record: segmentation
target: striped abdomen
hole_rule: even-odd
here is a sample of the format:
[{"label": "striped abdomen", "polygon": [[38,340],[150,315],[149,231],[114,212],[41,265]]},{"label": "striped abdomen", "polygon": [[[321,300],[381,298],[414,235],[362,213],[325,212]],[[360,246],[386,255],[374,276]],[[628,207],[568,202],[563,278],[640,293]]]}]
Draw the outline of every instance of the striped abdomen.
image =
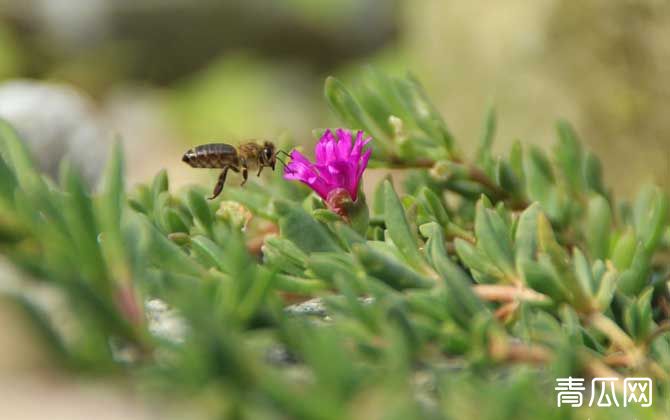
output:
[{"label": "striped abdomen", "polygon": [[187,151],[183,156],[182,161],[195,168],[221,168],[228,165],[237,166],[239,165],[236,148],[228,144],[216,143],[197,146]]}]

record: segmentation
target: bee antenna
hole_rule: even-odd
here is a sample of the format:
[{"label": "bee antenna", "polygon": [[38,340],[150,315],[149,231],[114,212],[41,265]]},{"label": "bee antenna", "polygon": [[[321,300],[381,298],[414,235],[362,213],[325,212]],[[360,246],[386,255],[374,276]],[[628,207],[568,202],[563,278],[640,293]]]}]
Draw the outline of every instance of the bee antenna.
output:
[{"label": "bee antenna", "polygon": [[288,166],[286,164],[281,158],[277,157],[276,158],[284,167]]},{"label": "bee antenna", "polygon": [[288,157],[289,158],[291,158],[290,154],[289,154],[283,150],[278,150],[277,153],[278,156],[281,153]]}]

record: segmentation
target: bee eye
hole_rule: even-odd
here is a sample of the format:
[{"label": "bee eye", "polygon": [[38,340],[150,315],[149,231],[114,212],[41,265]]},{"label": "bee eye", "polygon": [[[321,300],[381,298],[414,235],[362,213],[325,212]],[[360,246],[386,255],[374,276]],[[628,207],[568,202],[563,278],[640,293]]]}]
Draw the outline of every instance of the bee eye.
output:
[{"label": "bee eye", "polygon": [[272,158],[272,151],[270,149],[266,149],[265,152],[266,159],[269,160]]}]

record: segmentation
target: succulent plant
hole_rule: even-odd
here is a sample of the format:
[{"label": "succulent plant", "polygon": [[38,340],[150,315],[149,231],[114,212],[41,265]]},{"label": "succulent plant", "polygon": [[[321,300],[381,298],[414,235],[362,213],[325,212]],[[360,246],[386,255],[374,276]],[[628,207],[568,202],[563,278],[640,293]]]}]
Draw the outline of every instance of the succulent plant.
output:
[{"label": "succulent plant", "polygon": [[[488,112],[475,156],[468,160],[420,85],[414,78],[395,78],[373,71],[351,90],[334,78],[327,79],[324,96],[347,130],[324,133],[313,164],[296,151],[283,176],[305,182],[316,191],[276,176],[266,184],[251,183],[243,189],[226,188],[219,200],[206,201],[206,192],[197,186],[171,191],[165,171],[128,193],[124,192],[123,157],[118,146],[114,149],[98,193],[88,191],[76,170],[63,161],[58,185],[38,173],[22,143],[7,124],[0,125],[0,251],[35,280],[64,294],[77,331],[62,331],[49,314],[56,309],[40,306],[19,288],[9,293],[32,317],[50,347],[69,368],[105,375],[118,373],[147,386],[147,393],[166,391],[179,402],[201,402],[208,416],[320,419],[384,417],[393,418],[666,418],[670,376],[670,296],[668,286],[668,196],[657,187],[644,187],[633,203],[617,202],[603,183],[600,160],[584,148],[567,122],[557,123],[558,141],[551,157],[542,149],[515,144],[506,156],[494,155],[495,112]],[[654,408],[556,408],[555,379],[567,377],[653,378]],[[387,176],[367,201],[357,185],[369,159],[370,166],[406,171],[403,195]],[[171,317],[178,316],[179,338],[156,332],[156,306],[170,308]],[[354,213],[330,202],[332,190],[344,189],[346,205],[358,207]],[[367,153],[361,157],[364,136],[373,138]],[[357,129],[359,134],[352,152],[351,136]]]}]

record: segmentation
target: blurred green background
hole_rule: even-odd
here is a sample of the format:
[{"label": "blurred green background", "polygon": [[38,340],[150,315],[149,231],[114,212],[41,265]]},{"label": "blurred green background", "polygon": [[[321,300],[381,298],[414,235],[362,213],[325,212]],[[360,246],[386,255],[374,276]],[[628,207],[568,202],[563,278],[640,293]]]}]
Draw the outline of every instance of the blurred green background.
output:
[{"label": "blurred green background", "polygon": [[[609,1],[509,0],[505,2],[425,0],[249,0],[228,1],[198,0],[0,0],[0,117],[47,121],[33,128],[33,150],[46,164],[56,156],[44,150],[44,142],[67,142],[68,129],[48,140],[40,139],[51,126],[49,118],[61,118],[43,96],[26,102],[25,86],[67,86],[81,101],[76,118],[93,118],[102,129],[87,131],[73,150],[107,149],[116,131],[124,140],[131,182],[145,181],[165,166],[174,185],[213,175],[191,170],[180,162],[182,152],[193,145],[216,140],[234,143],[242,139],[288,137],[301,144],[312,142],[312,128],[330,126],[335,122],[322,97],[323,79],[332,73],[350,82],[369,65],[396,75],[410,71],[422,81],[464,150],[474,149],[488,105],[497,107],[499,151],[515,140],[546,145],[554,140],[554,122],[560,117],[571,121],[584,141],[603,159],[606,176],[617,194],[627,196],[646,180],[669,186],[670,120],[666,115],[670,94],[670,2],[661,0]],[[46,407],[54,418],[146,418],[132,395],[108,390],[106,385],[74,384],[58,375],[15,376],[3,381],[3,374],[50,366],[33,337],[18,323],[13,312],[0,312],[0,323],[7,326],[0,337],[0,418],[41,418]],[[13,90],[17,80],[30,80]],[[59,111],[75,118],[66,107]]]},{"label": "blurred green background", "polygon": [[108,128],[123,135],[131,156],[131,180],[145,179],[164,166],[178,182],[195,176],[180,166],[179,156],[187,146],[216,139],[234,142],[245,138],[276,137],[285,133],[297,142],[311,142],[311,130],[334,122],[321,97],[323,79],[331,73],[350,80],[367,65],[393,73],[412,72],[423,82],[465,150],[479,134],[484,112],[490,103],[498,108],[500,151],[513,140],[544,144],[554,139],[554,122],[558,117],[570,120],[590,147],[603,158],[610,183],[624,196],[644,180],[667,184],[670,124],[665,106],[670,98],[670,2],[653,0],[623,1],[590,0],[581,2],[511,0],[496,6],[484,1],[320,0],[247,1],[127,0],[2,0],[0,10],[0,80],[27,78],[71,84],[93,99],[96,112]]}]

